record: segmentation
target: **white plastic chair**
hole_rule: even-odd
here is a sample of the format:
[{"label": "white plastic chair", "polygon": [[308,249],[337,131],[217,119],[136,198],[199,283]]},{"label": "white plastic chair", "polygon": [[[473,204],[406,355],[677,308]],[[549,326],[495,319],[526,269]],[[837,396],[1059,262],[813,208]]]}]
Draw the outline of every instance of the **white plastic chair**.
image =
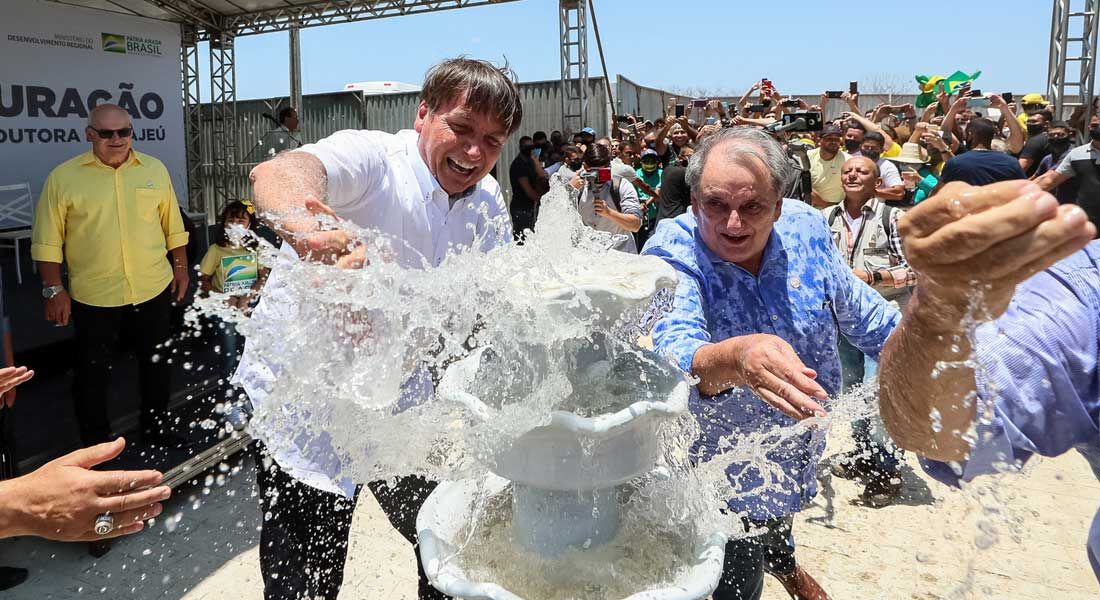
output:
[{"label": "white plastic chair", "polygon": [[[12,248],[15,253],[15,259],[17,282],[22,285],[20,242],[25,239],[31,239],[32,233],[34,204],[29,183],[17,183],[19,184],[0,185],[0,249]],[[36,265],[31,267],[36,273]]]}]

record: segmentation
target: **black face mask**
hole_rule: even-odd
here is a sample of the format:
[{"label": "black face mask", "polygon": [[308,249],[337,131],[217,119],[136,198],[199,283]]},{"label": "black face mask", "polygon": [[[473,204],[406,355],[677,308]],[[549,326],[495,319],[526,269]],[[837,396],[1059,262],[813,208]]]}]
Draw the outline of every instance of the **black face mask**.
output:
[{"label": "black face mask", "polygon": [[1071,142],[1069,138],[1062,138],[1056,139],[1052,138],[1048,140],[1049,144],[1056,152],[1061,153],[1070,146]]},{"label": "black face mask", "polygon": [[880,159],[881,153],[872,151],[863,150],[861,152],[862,156],[876,162]]},{"label": "black face mask", "polygon": [[582,166],[582,161],[578,160],[578,161],[566,163],[567,167],[574,171],[579,171]]},{"label": "black face mask", "polygon": [[1092,140],[1100,141],[1100,125],[1090,127],[1089,133]]},{"label": "black face mask", "polygon": [[844,142],[844,146],[847,152],[852,153],[859,151],[863,142],[852,139],[846,139]]},{"label": "black face mask", "polygon": [[1034,136],[1041,133],[1045,130],[1042,125],[1033,124],[1029,124],[1026,126],[1026,130],[1029,136]]}]

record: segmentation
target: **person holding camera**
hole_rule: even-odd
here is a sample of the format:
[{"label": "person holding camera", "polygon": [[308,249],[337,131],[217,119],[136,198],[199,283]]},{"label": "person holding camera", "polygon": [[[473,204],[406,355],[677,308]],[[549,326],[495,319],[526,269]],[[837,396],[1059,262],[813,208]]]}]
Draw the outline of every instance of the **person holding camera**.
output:
[{"label": "person holding camera", "polygon": [[638,195],[633,185],[622,177],[613,176],[610,169],[610,150],[602,144],[591,144],[584,153],[582,171],[576,174],[570,182],[570,186],[574,191],[573,202],[586,226],[616,235],[610,249],[633,253],[639,252],[633,234],[640,229],[642,222],[642,211]]}]

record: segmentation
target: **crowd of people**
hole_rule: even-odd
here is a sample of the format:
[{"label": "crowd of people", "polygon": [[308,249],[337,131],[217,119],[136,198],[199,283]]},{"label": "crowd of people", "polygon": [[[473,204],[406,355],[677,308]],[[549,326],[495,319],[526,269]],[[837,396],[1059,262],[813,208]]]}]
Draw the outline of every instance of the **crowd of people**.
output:
[{"label": "crowd of people", "polygon": [[[918,453],[932,477],[955,484],[1034,453],[1056,455],[1077,447],[1100,474],[1100,446],[1094,431],[1100,408],[1100,242],[1095,242],[1100,208],[1100,117],[1057,120],[1041,96],[1024,95],[1019,112],[1005,97],[944,92],[919,114],[911,104],[860,110],[858,93],[824,94],[817,105],[784,97],[764,79],[737,102],[671,99],[666,114],[652,120],[629,114],[615,119],[613,131],[541,132],[522,137],[509,169],[510,203],[490,174],[506,141],[521,128],[523,108],[513,75],[484,61],[458,57],[430,69],[411,128],[395,133],[350,130],[280,153],[252,170],[253,202],[228,204],[221,213],[222,232],[198,264],[199,287],[274,328],[294,301],[278,294],[279,268],[268,274],[239,234],[267,222],[296,259],[358,268],[365,252],[349,230],[370,227],[404,242],[392,260],[410,269],[435,268],[449,252],[484,252],[539,230],[539,205],[551,193],[570,200],[585,226],[610,234],[609,250],[660,256],[680,273],[671,311],[655,320],[653,347],[698,381],[691,408],[702,428],[697,460],[706,461],[723,452],[723,438],[784,427],[830,411],[830,398],[878,378],[880,408],[852,425],[857,449],[831,464],[834,475],[862,480],[864,503],[882,508],[899,497],[903,451]],[[167,337],[167,307],[184,296],[194,269],[184,249],[189,239],[163,164],[131,147],[133,127],[125,110],[103,104],[88,117],[89,150],[53,170],[38,205],[32,250],[42,276],[45,318],[56,323],[74,322],[77,342],[75,404],[85,449],[0,486],[0,536],[32,534],[71,540],[99,540],[136,531],[170,494],[156,472],[98,474],[90,470],[123,450],[104,417],[111,341],[120,329],[132,329],[138,344],[143,405],[141,438],[162,446],[181,442],[164,425],[167,379],[155,350]],[[338,597],[353,509],[363,489],[374,495],[396,529],[416,547],[415,515],[437,483],[416,475],[375,482],[349,482],[332,469],[340,462],[301,436],[255,450],[264,520],[259,550],[266,599]],[[760,598],[765,574],[772,574],[795,598],[827,599],[825,589],[796,561],[793,516],[814,497],[824,442],[806,435],[788,440],[767,454],[787,476],[782,490],[765,484],[751,465],[731,464],[729,510],[741,516],[747,536],[729,542],[716,600]],[[255,407],[263,404],[277,374],[247,345],[234,379]],[[0,370],[0,396],[10,408],[13,388],[34,374],[12,368]],[[966,435],[975,421],[975,396],[994,404],[996,415],[977,437]],[[934,376],[936,365],[975,355],[987,369],[960,368]],[[417,553],[420,598],[440,598]],[[1090,533],[1089,558],[1100,575],[1100,523]],[[221,343],[234,359],[240,338],[223,323]],[[834,101],[848,108],[838,119],[823,120]],[[13,493],[36,500],[32,509],[12,504]],[[298,115],[285,113],[280,124],[295,131]],[[1074,145],[1083,128],[1091,141]]]}]

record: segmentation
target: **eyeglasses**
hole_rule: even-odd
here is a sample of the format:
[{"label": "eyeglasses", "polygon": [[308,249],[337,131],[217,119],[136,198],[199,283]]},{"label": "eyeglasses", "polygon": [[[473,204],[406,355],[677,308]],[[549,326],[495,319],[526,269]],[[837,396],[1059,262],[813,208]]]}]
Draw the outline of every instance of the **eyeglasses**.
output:
[{"label": "eyeglasses", "polygon": [[128,138],[132,136],[133,131],[133,127],[125,127],[127,128],[115,129],[104,129],[92,128],[101,139],[112,139],[117,134],[119,138]]}]

